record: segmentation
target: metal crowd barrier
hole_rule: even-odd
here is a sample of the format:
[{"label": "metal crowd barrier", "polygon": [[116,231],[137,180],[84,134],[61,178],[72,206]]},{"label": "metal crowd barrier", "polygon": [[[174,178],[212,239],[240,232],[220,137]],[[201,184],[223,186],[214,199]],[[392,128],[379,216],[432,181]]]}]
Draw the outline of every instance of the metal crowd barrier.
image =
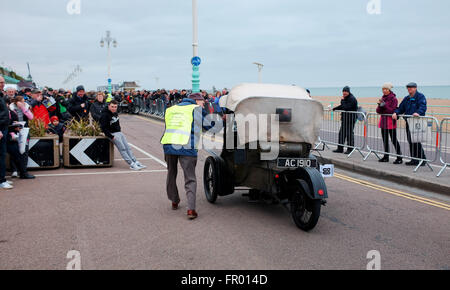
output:
[{"label": "metal crowd barrier", "polygon": [[145,100],[144,100],[142,96],[141,96],[137,98],[138,100],[139,112],[145,112],[146,110]]},{"label": "metal crowd barrier", "polygon": [[316,148],[323,144],[325,146],[329,148],[328,145],[333,145],[344,148],[346,147],[348,151],[351,151],[347,157],[351,157],[356,150],[364,157],[362,150],[364,150],[366,143],[366,115],[362,112],[350,112],[325,110],[324,114],[324,119],[322,125],[320,136],[319,144],[317,144]]},{"label": "metal crowd barrier", "polygon": [[449,140],[450,128],[449,123],[450,125],[450,118],[444,118],[441,123],[440,130],[440,160],[443,166],[443,167],[439,173],[438,173],[437,177],[440,177],[447,167],[450,167],[450,147],[449,149],[450,144]]},{"label": "metal crowd barrier", "polygon": [[[152,115],[157,116],[161,118],[164,118],[166,109],[167,109],[168,105],[161,99],[152,100],[148,99],[146,103],[146,108],[143,110],[141,110],[141,113],[149,114]],[[206,102],[205,105],[205,110],[210,114],[220,113],[212,102]],[[175,105],[178,103],[176,102],[172,102],[171,105]]]},{"label": "metal crowd barrier", "polygon": [[433,170],[429,163],[437,161],[439,154],[439,122],[436,118],[427,116],[425,117],[399,116],[398,120],[393,120],[392,115],[382,115],[375,113],[369,113],[367,116],[367,134],[366,141],[368,153],[364,159],[364,161],[368,159],[371,154],[375,154],[380,159],[380,155],[389,156],[414,160],[419,162],[414,171],[415,173],[424,163],[432,170]]},{"label": "metal crowd barrier", "polygon": [[144,101],[139,105],[141,109],[140,112],[146,114],[156,116],[162,118],[164,118],[166,107],[166,106],[163,100],[161,99],[151,100],[153,99],[148,99]]},{"label": "metal crowd barrier", "polygon": [[162,99],[158,99],[158,115],[162,118],[166,117],[165,116],[166,104]]},{"label": "metal crowd barrier", "polygon": [[156,115],[156,100],[150,100],[151,104],[150,102],[150,114],[154,115],[155,113]]}]

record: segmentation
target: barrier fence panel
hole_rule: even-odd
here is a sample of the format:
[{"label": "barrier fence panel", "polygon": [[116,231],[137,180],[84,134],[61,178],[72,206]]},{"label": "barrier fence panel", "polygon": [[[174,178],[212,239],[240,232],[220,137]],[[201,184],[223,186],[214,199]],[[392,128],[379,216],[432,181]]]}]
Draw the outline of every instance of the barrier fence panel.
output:
[{"label": "barrier fence panel", "polygon": [[140,97],[138,98],[139,102],[139,109],[140,107],[139,111],[141,112],[145,112],[146,110],[145,102],[143,98],[144,97]]},{"label": "barrier fence panel", "polygon": [[162,99],[158,99],[157,102],[157,115],[160,117],[164,117],[165,111],[165,104],[163,100]]},{"label": "barrier fence panel", "polygon": [[368,159],[371,154],[376,155],[380,161],[389,161],[390,156],[400,159],[407,158],[418,162],[417,166],[414,171],[416,173],[421,166],[427,166],[433,170],[429,163],[437,161],[439,154],[439,121],[433,117],[425,117],[399,116],[398,120],[394,120],[391,115],[381,115],[374,113],[367,114],[366,124],[367,130],[366,141],[368,153],[365,157],[364,161]]},{"label": "barrier fence panel", "polygon": [[156,101],[156,110],[155,115],[160,117],[162,112],[161,105],[161,101],[162,100],[158,99]]},{"label": "barrier fence panel", "polygon": [[165,111],[167,107],[166,103],[161,99],[157,99],[153,100],[149,99],[145,101],[144,107],[143,109],[141,105],[140,107],[142,112],[159,117],[163,118],[165,115]]},{"label": "barrier fence panel", "polygon": [[443,174],[447,167],[450,167],[450,136],[449,138],[450,130],[450,118],[444,118],[441,123],[440,130],[440,162],[442,163],[443,167],[438,174],[437,177],[439,177]]},{"label": "barrier fence panel", "polygon": [[321,144],[328,145],[334,145],[339,147],[337,148],[343,150],[347,148],[349,157],[356,151],[360,153],[364,157],[363,153],[361,152],[365,147],[366,123],[366,117],[364,113],[360,112],[348,112],[328,110],[324,112],[324,119],[322,125],[320,136],[320,143],[315,147],[318,148]]}]

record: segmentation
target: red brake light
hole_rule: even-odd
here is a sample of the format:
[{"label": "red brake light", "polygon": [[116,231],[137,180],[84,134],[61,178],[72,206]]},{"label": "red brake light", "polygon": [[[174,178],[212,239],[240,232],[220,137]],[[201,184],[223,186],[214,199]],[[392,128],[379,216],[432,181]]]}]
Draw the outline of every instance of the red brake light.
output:
[{"label": "red brake light", "polygon": [[322,189],[318,191],[318,194],[321,196],[325,195],[324,194],[324,189],[323,191]]}]

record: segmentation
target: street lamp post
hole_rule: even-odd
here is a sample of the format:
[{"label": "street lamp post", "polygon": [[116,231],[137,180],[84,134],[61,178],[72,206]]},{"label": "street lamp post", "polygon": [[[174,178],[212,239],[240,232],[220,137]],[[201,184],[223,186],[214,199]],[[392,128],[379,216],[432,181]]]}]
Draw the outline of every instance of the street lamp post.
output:
[{"label": "street lamp post", "polygon": [[[198,4],[197,0],[192,0],[192,4],[193,24],[193,59],[198,57]],[[192,92],[195,93],[200,92],[200,83],[199,62],[198,65],[192,63],[193,67],[192,80]]]},{"label": "street lamp post", "polygon": [[112,88],[111,69],[111,43],[115,49],[116,46],[117,48],[117,41],[111,37],[111,35],[110,31],[106,31],[106,37],[103,37],[100,42],[101,47],[104,47],[106,42],[107,46],[108,68],[108,91],[110,95],[112,92]]},{"label": "street lamp post", "polygon": [[254,62],[253,64],[257,65],[258,69],[258,83],[262,83],[262,70],[264,66],[264,65],[260,63]]}]

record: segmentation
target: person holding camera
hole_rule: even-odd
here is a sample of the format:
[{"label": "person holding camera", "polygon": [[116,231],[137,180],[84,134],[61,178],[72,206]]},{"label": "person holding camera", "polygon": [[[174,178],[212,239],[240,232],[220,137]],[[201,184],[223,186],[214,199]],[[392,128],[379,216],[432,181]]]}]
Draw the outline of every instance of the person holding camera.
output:
[{"label": "person holding camera", "polygon": [[344,146],[345,142],[347,141],[348,148],[345,154],[350,154],[354,145],[354,130],[357,120],[358,102],[354,95],[350,92],[350,87],[347,86],[343,88],[343,94],[340,105],[332,110],[335,111],[342,111],[341,116],[341,127],[339,133],[339,139],[338,143],[340,144],[336,150],[332,152],[336,153],[344,153]]},{"label": "person holding camera", "polygon": [[34,116],[31,110],[31,106],[27,103],[25,102],[24,97],[19,95],[20,96],[16,96],[13,100],[12,98],[9,107],[9,109],[15,113],[18,117],[18,121],[21,122],[25,122],[25,127],[29,126],[28,125],[28,121],[33,120]]},{"label": "person holding camera", "polygon": [[68,108],[71,115],[77,120],[83,119],[88,117],[89,115],[89,101],[86,95],[86,93],[84,87],[80,85],[76,88],[76,92],[74,93],[72,97],[69,101],[69,106]]}]

